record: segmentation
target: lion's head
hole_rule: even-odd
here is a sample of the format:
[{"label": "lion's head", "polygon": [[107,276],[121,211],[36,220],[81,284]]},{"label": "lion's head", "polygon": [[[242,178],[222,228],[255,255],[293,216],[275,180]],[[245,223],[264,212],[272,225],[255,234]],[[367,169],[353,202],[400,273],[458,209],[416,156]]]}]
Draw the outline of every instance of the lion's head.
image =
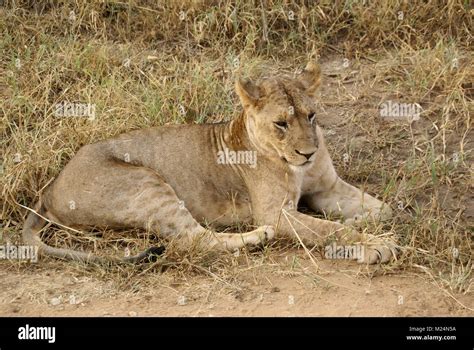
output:
[{"label": "lion's head", "polygon": [[261,151],[268,155],[276,156],[293,166],[303,166],[311,163],[318,148],[318,139],[316,129],[316,118],[314,96],[320,84],[321,71],[317,64],[310,62],[299,76],[293,79],[286,77],[267,78],[255,83],[249,80],[236,80],[236,90],[247,116],[246,126],[251,142]]}]

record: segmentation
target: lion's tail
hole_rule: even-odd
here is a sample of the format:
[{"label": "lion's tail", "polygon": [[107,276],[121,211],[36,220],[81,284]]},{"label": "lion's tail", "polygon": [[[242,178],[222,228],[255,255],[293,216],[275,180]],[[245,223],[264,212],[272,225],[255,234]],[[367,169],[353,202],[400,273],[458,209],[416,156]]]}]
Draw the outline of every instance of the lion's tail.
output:
[{"label": "lion's tail", "polygon": [[152,247],[136,255],[122,258],[114,257],[103,257],[90,253],[83,252],[70,249],[52,247],[43,242],[40,237],[40,233],[47,223],[47,222],[42,216],[46,211],[40,201],[35,205],[36,212],[31,211],[25,221],[22,233],[22,239],[25,244],[38,247],[38,253],[62,259],[88,263],[113,263],[128,262],[132,263],[142,261],[147,258],[151,260],[154,256],[159,255],[163,252],[164,248],[162,247]]}]

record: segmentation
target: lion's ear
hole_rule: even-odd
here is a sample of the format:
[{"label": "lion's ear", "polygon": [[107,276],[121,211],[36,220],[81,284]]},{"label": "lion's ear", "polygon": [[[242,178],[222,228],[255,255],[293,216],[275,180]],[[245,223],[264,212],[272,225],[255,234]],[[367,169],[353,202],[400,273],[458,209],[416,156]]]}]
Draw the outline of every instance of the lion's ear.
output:
[{"label": "lion's ear", "polygon": [[261,89],[254,83],[247,79],[240,79],[240,78],[236,80],[235,87],[236,92],[239,97],[242,104],[244,108],[251,106],[255,106],[257,102],[261,97]]},{"label": "lion's ear", "polygon": [[302,84],[307,94],[311,96],[314,96],[318,89],[321,83],[321,69],[318,63],[310,61],[305,68],[298,78],[298,79]]}]

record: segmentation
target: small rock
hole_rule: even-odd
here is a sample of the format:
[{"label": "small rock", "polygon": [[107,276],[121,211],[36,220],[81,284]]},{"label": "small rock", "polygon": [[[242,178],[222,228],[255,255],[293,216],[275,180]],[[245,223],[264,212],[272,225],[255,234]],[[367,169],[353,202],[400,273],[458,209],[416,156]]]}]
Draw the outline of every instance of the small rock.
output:
[{"label": "small rock", "polygon": [[275,286],[276,287],[272,287],[271,290],[272,293],[280,292],[280,289],[279,288]]},{"label": "small rock", "polygon": [[127,314],[131,317],[136,317],[137,316],[137,312],[133,311],[131,311]]},{"label": "small rock", "polygon": [[13,313],[17,313],[20,312],[21,308],[20,310],[20,307],[14,307],[12,310]]},{"label": "small rock", "polygon": [[50,303],[52,306],[56,306],[60,304],[61,304],[61,299],[57,297],[51,299]]},{"label": "small rock", "polygon": [[177,300],[178,305],[181,305],[182,306],[187,304],[186,297],[184,296],[179,296]]}]

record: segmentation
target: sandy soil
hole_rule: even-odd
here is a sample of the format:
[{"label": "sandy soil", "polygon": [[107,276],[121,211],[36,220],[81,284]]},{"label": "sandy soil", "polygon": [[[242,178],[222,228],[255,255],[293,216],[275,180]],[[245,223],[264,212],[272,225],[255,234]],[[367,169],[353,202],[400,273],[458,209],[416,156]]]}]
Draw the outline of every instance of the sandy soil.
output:
[{"label": "sandy soil", "polygon": [[294,251],[292,257],[300,257],[302,264],[297,272],[264,265],[246,270],[242,269],[230,282],[213,275],[198,274],[177,280],[174,272],[154,273],[128,278],[125,283],[107,279],[107,275],[99,277],[81,267],[72,271],[65,263],[50,261],[46,263],[47,267],[33,266],[16,271],[13,265],[4,262],[0,274],[2,285],[0,296],[0,315],[17,316],[474,316],[473,312],[460,305],[474,307],[472,297],[447,293],[422,274],[414,272],[406,272],[394,274],[382,274],[381,268],[369,268],[360,266],[352,262],[317,261],[320,273],[314,274],[316,267],[308,260],[304,261],[304,252]]}]

